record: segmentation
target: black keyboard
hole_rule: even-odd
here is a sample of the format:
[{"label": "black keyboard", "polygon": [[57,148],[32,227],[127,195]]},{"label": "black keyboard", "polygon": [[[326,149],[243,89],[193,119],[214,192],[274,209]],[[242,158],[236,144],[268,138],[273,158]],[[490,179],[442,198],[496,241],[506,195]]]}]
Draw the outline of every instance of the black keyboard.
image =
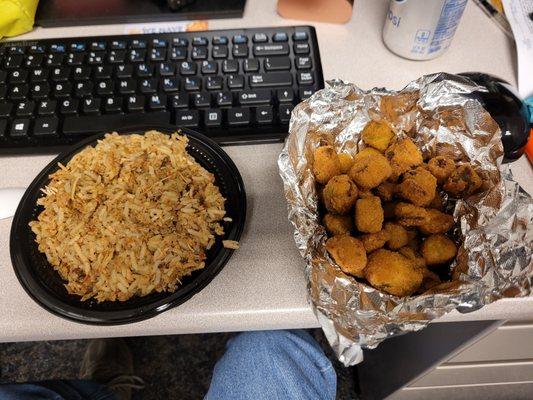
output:
[{"label": "black keyboard", "polygon": [[180,127],[196,128],[222,144],[263,142],[281,140],[286,136],[291,112],[295,104],[307,98],[324,85],[316,34],[312,26],[208,31],[201,32],[55,39],[19,42],[4,42],[0,44],[0,153],[46,153],[55,152],[93,134],[132,126],[170,124]]}]

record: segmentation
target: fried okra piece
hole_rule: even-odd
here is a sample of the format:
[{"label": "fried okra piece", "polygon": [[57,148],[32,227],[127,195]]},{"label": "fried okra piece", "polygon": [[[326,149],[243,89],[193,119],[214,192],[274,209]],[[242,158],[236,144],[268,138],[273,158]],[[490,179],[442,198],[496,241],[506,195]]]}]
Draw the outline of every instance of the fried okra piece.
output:
[{"label": "fried okra piece", "polygon": [[408,241],[407,246],[417,251],[419,251],[418,250],[420,246],[420,242],[418,232],[416,229],[406,229],[408,237]]},{"label": "fried okra piece", "polygon": [[328,211],[337,214],[345,214],[350,212],[354,205],[358,195],[358,189],[354,182],[350,179],[348,175],[338,175],[329,180],[323,191],[324,205]]},{"label": "fried okra piece", "polygon": [[421,252],[428,266],[429,265],[443,264],[452,261],[457,253],[457,247],[451,239],[442,234],[434,234],[425,239],[421,247]]},{"label": "fried okra piece", "polygon": [[367,264],[367,258],[365,249],[361,241],[348,235],[342,235],[329,238],[326,243],[326,249],[331,256],[341,269],[345,273],[358,277],[363,277],[363,271]]},{"label": "fried okra piece", "polygon": [[476,190],[480,188],[482,184],[482,180],[472,167],[470,164],[461,164],[448,178],[442,188],[455,197],[466,197],[476,192]]},{"label": "fried okra piece", "polygon": [[407,296],[413,294],[421,285],[423,278],[423,273],[418,269],[413,266],[413,262],[399,253],[383,249],[379,249],[369,255],[368,263],[364,271],[365,277],[371,285],[387,293],[398,296]]},{"label": "fried okra piece", "polygon": [[447,214],[435,209],[427,209],[427,217],[424,223],[418,226],[421,232],[425,234],[431,234],[444,233],[448,231],[453,227],[454,223],[454,219],[452,215]]},{"label": "fried okra piece", "polygon": [[387,222],[384,228],[389,233],[390,237],[387,242],[387,246],[392,250],[396,250],[402,247],[407,245],[409,239],[407,231],[404,227],[400,225],[395,223]]},{"label": "fried okra piece", "polygon": [[367,156],[356,158],[348,174],[353,181],[362,189],[371,189],[377,186],[388,178],[392,172],[389,162],[382,154],[369,154]]},{"label": "fried okra piece", "polygon": [[390,233],[384,229],[379,232],[361,235],[360,239],[368,254],[369,253],[383,247],[390,238]]},{"label": "fried okra piece", "polygon": [[433,272],[426,268],[422,270],[423,274],[423,280],[420,289],[419,289],[421,293],[423,293],[429,290],[442,283],[442,282],[439,276]]},{"label": "fried okra piece", "polygon": [[375,188],[376,193],[382,200],[383,201],[391,201],[393,198],[397,188],[397,185],[391,182],[386,181],[384,182],[383,182]]},{"label": "fried okra piece", "polygon": [[436,192],[437,182],[436,178],[424,168],[419,167],[415,169],[408,171],[404,174],[402,182],[398,186],[398,194],[403,198],[418,206],[425,206],[429,205],[435,196]]},{"label": "fried okra piece", "polygon": [[356,200],[355,213],[355,223],[358,230],[365,233],[376,233],[381,231],[384,219],[384,214],[380,199],[376,196]]},{"label": "fried okra piece", "polygon": [[361,198],[373,197],[375,196],[373,192],[369,190],[359,190],[359,192],[358,197]]},{"label": "fried okra piece", "polygon": [[392,169],[391,178],[395,181],[404,173],[413,167],[420,165],[423,161],[423,157],[420,151],[410,138],[405,138],[393,144],[385,151],[385,155],[389,161]]},{"label": "fried okra piece", "polygon": [[361,150],[353,157],[354,161],[365,157],[371,155],[381,155],[381,153],[377,150],[371,147],[365,147],[365,148]]},{"label": "fried okra piece", "polygon": [[341,172],[344,174],[348,173],[348,172],[351,168],[353,165],[354,161],[353,157],[350,154],[346,153],[339,153],[338,156],[341,166]]},{"label": "fried okra piece", "polygon": [[412,204],[400,202],[396,204],[395,209],[395,215],[397,220],[400,225],[409,227],[410,226],[418,226],[426,222],[427,216],[427,210],[421,207]]},{"label": "fried okra piece", "polygon": [[438,190],[437,190],[435,194],[435,196],[429,204],[428,207],[434,209],[436,209],[442,211],[444,210],[445,206],[444,200]]},{"label": "fried okra piece", "polygon": [[455,164],[454,160],[448,157],[444,156],[437,156],[429,159],[428,166],[429,170],[432,174],[437,180],[440,185],[445,182],[455,169]]},{"label": "fried okra piece", "polygon": [[350,232],[354,227],[353,219],[351,215],[340,215],[328,213],[324,216],[323,221],[324,226],[329,235],[334,236],[346,234]]},{"label": "fried okra piece", "polygon": [[423,257],[414,249],[408,246],[401,247],[403,248],[398,249],[398,252],[409,259],[412,260],[413,264],[414,267],[421,270],[426,270],[427,268],[426,263]]},{"label": "fried okra piece", "polygon": [[337,175],[341,174],[341,164],[335,149],[331,146],[322,146],[315,149],[314,153],[312,170],[316,180],[321,184],[325,184],[332,178]]},{"label": "fried okra piece", "polygon": [[365,127],[361,133],[361,138],[365,144],[374,148],[382,152],[386,150],[390,143],[392,139],[395,135],[391,128],[384,122],[370,121]]}]

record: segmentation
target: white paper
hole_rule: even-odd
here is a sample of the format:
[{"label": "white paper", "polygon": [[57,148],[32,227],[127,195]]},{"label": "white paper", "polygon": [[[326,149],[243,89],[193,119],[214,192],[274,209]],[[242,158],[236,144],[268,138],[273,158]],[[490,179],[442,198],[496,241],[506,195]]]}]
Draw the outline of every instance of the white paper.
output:
[{"label": "white paper", "polygon": [[208,21],[196,20],[194,21],[164,22],[130,24],[124,25],[124,34],[144,34],[167,33],[185,32],[207,30],[208,28]]},{"label": "white paper", "polygon": [[529,16],[533,11],[533,0],[503,0],[504,10],[512,29],[516,44],[518,63],[518,87],[520,95],[525,98],[533,95],[533,21]]}]

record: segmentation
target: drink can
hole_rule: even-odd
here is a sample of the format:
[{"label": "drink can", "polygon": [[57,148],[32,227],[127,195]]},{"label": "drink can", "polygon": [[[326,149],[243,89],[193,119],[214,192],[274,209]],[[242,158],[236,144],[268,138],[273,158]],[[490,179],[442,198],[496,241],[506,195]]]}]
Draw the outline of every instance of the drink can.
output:
[{"label": "drink can", "polygon": [[383,30],[383,40],[386,46],[393,52],[405,58],[416,60],[426,60],[434,58],[444,53],[450,45],[468,0],[390,0],[389,6]]}]

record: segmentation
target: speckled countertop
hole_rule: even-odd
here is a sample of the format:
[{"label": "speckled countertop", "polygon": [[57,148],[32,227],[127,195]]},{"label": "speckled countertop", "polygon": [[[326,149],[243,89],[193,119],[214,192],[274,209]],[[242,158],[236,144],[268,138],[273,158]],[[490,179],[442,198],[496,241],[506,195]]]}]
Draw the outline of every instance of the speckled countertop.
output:
[{"label": "speckled countertop", "polygon": [[[220,274],[201,292],[185,304],[144,322],[112,327],[89,326],[67,321],[47,312],[30,299],[19,284],[12,270],[8,247],[11,219],[0,220],[0,341],[13,341],[121,336],[131,336],[245,330],[314,327],[318,324],[307,302],[302,260],[296,250],[286,215],[286,207],[276,163],[282,144],[225,147],[242,174],[248,195],[249,210],[241,247]],[[346,25],[316,24],[325,79],[340,78],[365,88],[377,86],[398,89],[421,75],[442,71],[452,72],[479,71],[491,73],[516,84],[514,44],[470,1],[451,47],[443,56],[431,61],[415,62],[394,56],[382,45],[381,32],[387,0],[363,0],[356,2],[353,19]],[[243,19],[216,20],[210,22],[210,29],[304,24],[300,21],[283,20],[275,13],[275,0],[248,0]],[[533,319],[533,297],[521,299],[503,300],[469,314],[451,313],[437,321],[450,321],[492,319]],[[33,178],[53,157],[49,156],[0,157],[0,187],[27,186]],[[40,29],[17,39],[92,35],[96,32],[103,34],[122,34],[125,28],[121,25]],[[533,170],[524,158],[513,164],[513,173],[528,191],[533,192]]]}]

